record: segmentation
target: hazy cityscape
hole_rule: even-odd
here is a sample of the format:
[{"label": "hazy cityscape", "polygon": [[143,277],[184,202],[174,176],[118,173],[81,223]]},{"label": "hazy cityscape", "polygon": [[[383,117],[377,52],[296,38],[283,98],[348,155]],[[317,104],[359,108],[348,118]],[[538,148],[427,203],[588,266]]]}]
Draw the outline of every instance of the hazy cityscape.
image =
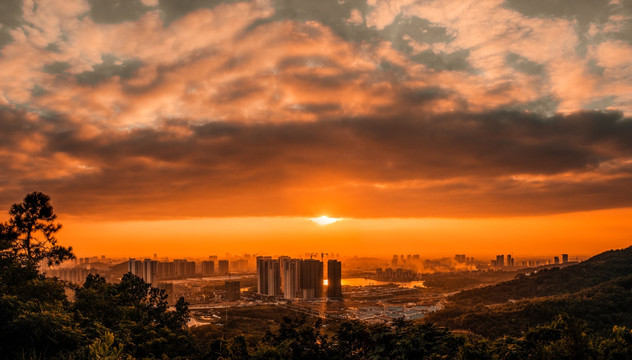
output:
[{"label": "hazy cityscape", "polygon": [[[576,257],[569,261],[569,255],[532,258],[498,255],[492,260],[478,260],[460,253],[451,258],[425,259],[419,254],[394,254],[391,259],[362,258],[331,253],[306,253],[304,258],[294,258],[287,256],[261,256],[254,254],[221,258],[213,254],[205,258],[171,259],[154,254],[151,258],[109,258],[105,256],[82,257],[53,267],[42,266],[42,271],[61,280],[82,286],[88,274],[97,274],[112,282],[119,282],[126,271],[165,291],[172,307],[181,296],[190,304],[192,312],[191,326],[213,323],[221,324],[224,318],[218,315],[227,307],[255,307],[265,304],[325,318],[333,317],[371,322],[390,322],[398,318],[415,320],[442,308],[445,298],[456,291],[491,283],[521,274],[527,275],[542,269],[575,264],[582,259]],[[435,288],[434,284],[441,280],[455,280],[464,277],[480,278],[470,283]],[[426,279],[434,285],[430,288],[425,285]],[[322,302],[331,305],[323,307]]]}]

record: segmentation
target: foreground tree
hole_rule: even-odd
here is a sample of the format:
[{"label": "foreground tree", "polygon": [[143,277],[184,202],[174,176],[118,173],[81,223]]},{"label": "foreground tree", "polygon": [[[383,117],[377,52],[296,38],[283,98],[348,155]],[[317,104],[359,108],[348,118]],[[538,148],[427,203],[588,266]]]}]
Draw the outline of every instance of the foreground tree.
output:
[{"label": "foreground tree", "polygon": [[152,287],[137,276],[127,273],[118,284],[108,283],[100,275],[88,275],[84,284],[76,290],[73,311],[76,321],[87,336],[91,338],[102,336],[106,330],[111,332],[119,345],[124,347],[124,352],[136,358],[158,358],[164,355],[169,357],[186,356],[192,353],[192,342],[186,325],[189,317],[188,306],[181,297],[173,311],[168,311],[167,296],[163,290]]},{"label": "foreground tree", "polygon": [[55,222],[57,217],[50,202],[50,197],[40,192],[33,192],[26,195],[23,202],[12,205],[9,213],[11,217],[8,223],[1,225],[5,240],[18,258],[28,263],[36,264],[45,259],[49,265],[57,265],[65,260],[74,258],[71,247],[65,247],[58,245],[55,235],[61,228],[61,224]]}]

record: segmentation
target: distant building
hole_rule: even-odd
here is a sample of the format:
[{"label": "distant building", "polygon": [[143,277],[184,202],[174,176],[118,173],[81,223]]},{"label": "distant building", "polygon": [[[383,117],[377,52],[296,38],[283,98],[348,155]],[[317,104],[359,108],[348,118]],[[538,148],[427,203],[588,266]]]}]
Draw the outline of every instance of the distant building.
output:
[{"label": "distant building", "polygon": [[229,273],[229,261],[227,260],[219,260],[218,263],[218,274],[223,275],[225,275]]},{"label": "distant building", "polygon": [[167,278],[172,278],[176,277],[175,263],[173,262],[158,262],[157,265],[157,276],[162,279]]},{"label": "distant building", "polygon": [[145,282],[152,285],[156,285],[157,281],[157,261],[149,259],[144,259],[142,265],[142,277]]},{"label": "distant building", "polygon": [[262,295],[273,296],[281,296],[281,281],[279,261],[278,259],[273,259],[270,257],[257,257],[257,267],[256,271],[257,283],[257,293]]},{"label": "distant building", "polygon": [[145,259],[142,261],[131,258],[128,261],[128,272],[132,273],[132,274],[141,278],[146,282],[150,284],[155,285],[158,279],[157,272],[157,261],[149,259]]},{"label": "distant building", "polygon": [[495,267],[504,267],[505,262],[504,259],[504,255],[497,255],[496,258]]},{"label": "distant building", "polygon": [[327,268],[328,270],[328,278],[327,297],[331,299],[342,299],[341,273],[341,262],[334,260],[329,260]]},{"label": "distant building", "polygon": [[278,257],[280,269],[281,285],[282,290],[285,296],[285,289],[284,291],[285,281],[285,264],[292,259],[288,256],[280,256]]},{"label": "distant building", "polygon": [[456,254],[454,258],[456,262],[460,263],[464,263],[466,258],[466,255],[464,254]]},{"label": "distant building", "polygon": [[248,261],[244,259],[237,259],[239,260],[234,260],[230,262],[230,269],[233,273],[238,272],[247,272],[248,270]]},{"label": "distant building", "polygon": [[173,264],[174,262],[175,270],[175,276],[181,278],[190,277],[195,275],[195,262],[191,262],[186,260],[187,259],[174,259]]},{"label": "distant building", "polygon": [[376,280],[383,281],[391,281],[402,282],[415,281],[420,279],[420,274],[415,271],[411,269],[398,268],[394,269],[390,268],[383,269],[378,267],[376,270]]},{"label": "distant building", "polygon": [[398,262],[398,255],[393,255],[392,259],[391,264],[393,267],[397,266]]},{"label": "distant building", "polygon": [[307,259],[301,261],[300,268],[300,286],[303,299],[308,300],[316,298],[321,298],[323,295],[323,263],[320,261],[312,259]]},{"label": "distant building", "polygon": [[283,261],[279,258],[281,269],[282,285],[282,289],[284,298],[289,299],[301,298],[300,283],[300,269],[301,259],[283,259]]},{"label": "distant building", "polygon": [[210,260],[205,260],[207,261],[202,261],[202,275],[210,275],[214,274],[215,270],[215,265],[214,261]]},{"label": "distant building", "polygon": [[240,299],[240,282],[237,280],[229,280],[225,281],[225,300],[228,301],[236,301]]},{"label": "distant building", "polygon": [[513,267],[514,265],[514,258],[513,260],[512,255],[508,254],[506,257],[506,266],[509,267]]},{"label": "distant building", "polygon": [[554,259],[554,264],[560,264],[560,258],[557,256],[555,256]]},{"label": "distant building", "polygon": [[562,254],[562,263],[567,263],[568,261],[568,254]]},{"label": "distant building", "polygon": [[134,259],[135,258],[130,258],[128,261],[128,272],[129,272],[139,277],[142,277],[143,269],[143,265],[142,261]]}]

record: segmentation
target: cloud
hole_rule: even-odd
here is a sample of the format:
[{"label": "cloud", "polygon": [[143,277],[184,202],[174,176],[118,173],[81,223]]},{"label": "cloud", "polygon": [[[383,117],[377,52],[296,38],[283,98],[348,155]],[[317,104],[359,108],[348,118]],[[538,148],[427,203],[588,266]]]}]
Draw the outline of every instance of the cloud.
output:
[{"label": "cloud", "polygon": [[198,124],[175,120],[163,121],[159,127],[123,131],[109,130],[93,134],[81,124],[62,118],[51,119],[35,118],[23,112],[4,109],[0,117],[5,133],[0,151],[4,154],[2,200],[7,203],[12,194],[37,189],[57,197],[63,212],[75,215],[134,219],[187,216],[236,216],[281,215],[310,216],[327,207],[335,216],[364,217],[395,216],[463,216],[537,214],[596,209],[632,205],[632,197],[627,185],[632,177],[632,120],[614,112],[585,112],[564,116],[545,117],[519,112],[460,113],[428,116],[403,112],[392,118],[333,118],[316,122],[298,122],[243,124],[224,122]]},{"label": "cloud", "polygon": [[90,7],[90,15],[95,22],[95,23],[112,24],[120,23],[128,21],[137,21],[143,14],[149,10],[147,6],[140,0],[88,0]]},{"label": "cloud", "polygon": [[117,218],[142,218],[178,216],[314,215],[324,208],[333,216],[471,216],[478,214],[538,214],[631,205],[626,184],[630,179],[630,115],[632,111],[632,45],[625,37],[630,27],[629,1],[607,4],[580,1],[569,7],[558,2],[529,5],[498,0],[460,1],[295,0],[289,1],[114,1],[52,0],[44,2],[7,2],[0,16],[0,122],[0,204],[15,201],[14,193],[41,189],[60,199],[66,213]]}]

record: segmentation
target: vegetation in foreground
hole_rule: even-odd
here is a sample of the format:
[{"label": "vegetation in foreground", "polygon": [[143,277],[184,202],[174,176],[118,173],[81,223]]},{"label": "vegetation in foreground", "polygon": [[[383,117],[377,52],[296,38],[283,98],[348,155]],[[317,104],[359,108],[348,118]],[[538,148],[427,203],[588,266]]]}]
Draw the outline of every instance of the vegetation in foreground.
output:
[{"label": "vegetation in foreground", "polygon": [[[107,283],[99,275],[90,275],[83,286],[73,286],[37,273],[38,265],[42,260],[52,265],[73,258],[72,249],[59,246],[54,236],[59,229],[48,195],[32,193],[27,195],[22,203],[12,206],[9,221],[0,225],[0,358],[9,359],[299,359],[632,359],[632,332],[627,327],[615,326],[608,332],[592,332],[582,318],[564,314],[556,315],[551,323],[534,325],[516,336],[501,336],[491,339],[472,333],[456,333],[429,323],[416,323],[399,320],[391,324],[370,325],[354,321],[341,322],[333,332],[318,319],[284,318],[273,331],[268,331],[260,338],[246,338],[247,333],[228,336],[214,325],[188,329],[189,310],[183,299],[178,300],[174,311],[168,311],[165,293],[150,286],[131,274],[126,274],[118,285]],[[630,280],[619,283],[606,283],[602,286],[617,286],[630,293]],[[594,312],[600,312],[607,316],[610,308],[595,308]],[[70,301],[66,294],[68,289],[74,292],[74,300]],[[609,294],[612,288],[604,288],[599,291]]]}]

